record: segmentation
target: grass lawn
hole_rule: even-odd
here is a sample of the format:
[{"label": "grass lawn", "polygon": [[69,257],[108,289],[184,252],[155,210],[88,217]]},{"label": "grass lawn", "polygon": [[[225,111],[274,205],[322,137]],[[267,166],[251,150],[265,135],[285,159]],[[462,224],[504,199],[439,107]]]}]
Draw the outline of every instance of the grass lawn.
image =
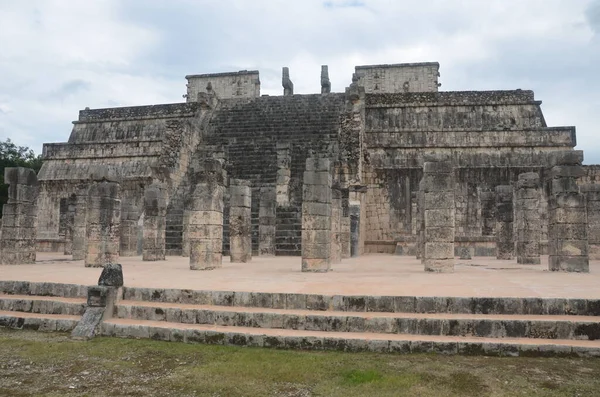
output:
[{"label": "grass lawn", "polygon": [[87,342],[71,341],[67,335],[0,329],[0,396],[293,396],[477,396],[600,396],[600,359],[552,358],[504,358],[426,355],[394,355],[359,353],[309,352],[230,347],[109,338],[98,338]]}]

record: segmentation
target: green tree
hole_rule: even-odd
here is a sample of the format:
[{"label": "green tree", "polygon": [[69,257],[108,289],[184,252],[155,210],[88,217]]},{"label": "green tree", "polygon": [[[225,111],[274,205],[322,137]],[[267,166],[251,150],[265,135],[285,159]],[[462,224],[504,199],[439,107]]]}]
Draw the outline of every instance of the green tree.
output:
[{"label": "green tree", "polygon": [[4,183],[4,169],[7,167],[25,167],[34,169],[36,173],[40,170],[42,163],[41,155],[36,156],[32,149],[22,146],[18,146],[9,139],[6,139],[6,141],[0,142],[0,219],[2,216],[2,207],[8,200],[8,185]]}]

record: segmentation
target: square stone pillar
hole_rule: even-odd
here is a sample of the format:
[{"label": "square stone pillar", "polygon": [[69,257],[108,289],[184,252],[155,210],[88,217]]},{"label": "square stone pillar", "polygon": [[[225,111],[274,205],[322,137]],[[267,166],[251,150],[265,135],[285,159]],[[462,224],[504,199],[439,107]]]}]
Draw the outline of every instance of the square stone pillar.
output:
[{"label": "square stone pillar", "polygon": [[120,189],[119,183],[104,180],[92,183],[88,191],[87,210],[86,237],[87,244],[86,246],[85,267],[102,267],[112,263],[118,263],[119,255],[121,210]]},{"label": "square stone pillar", "polygon": [[232,179],[230,182],[230,198],[229,221],[230,243],[230,257],[232,263],[243,263],[250,262],[252,258],[251,212],[251,185],[250,181],[238,179]]},{"label": "square stone pillar", "polygon": [[350,203],[349,207],[350,219],[350,241],[351,257],[357,257],[361,255],[361,241],[360,237],[361,219],[361,205],[357,203]]},{"label": "square stone pillar", "polygon": [[588,227],[589,259],[594,260],[600,259],[600,184],[587,184],[579,187],[581,191],[586,196],[586,203]]},{"label": "square stone pillar", "polygon": [[268,184],[263,186],[260,189],[259,206],[259,256],[274,256],[276,248],[276,213],[277,207],[276,190],[276,186]]},{"label": "square stone pillar", "polygon": [[516,249],[517,263],[522,264],[540,264],[541,217],[540,214],[540,202],[541,196],[539,174],[532,172],[519,174],[515,192],[515,203],[516,241]]},{"label": "square stone pillar", "polygon": [[424,215],[425,211],[424,206],[424,192],[423,188],[424,184],[423,178],[419,184],[419,189],[416,195],[417,208],[416,221],[416,245],[415,250],[416,258],[421,260],[424,265],[424,251],[425,236],[424,228],[425,230],[424,222],[425,220]]},{"label": "square stone pillar", "polygon": [[342,259],[351,258],[351,227],[350,212],[349,193],[348,189],[342,189],[342,205],[341,228],[341,241]]},{"label": "square stone pillar", "polygon": [[152,261],[165,260],[166,226],[167,200],[167,189],[165,184],[156,182],[146,187],[144,194],[143,243],[143,248],[142,257],[143,261]]},{"label": "square stone pillar", "polygon": [[586,203],[586,199],[577,186],[576,179],[584,174],[581,164],[583,160],[583,151],[569,151],[560,156],[556,165],[549,171],[548,190],[550,194],[548,203],[549,217],[548,240],[549,262],[549,269],[553,271],[576,272],[589,272],[588,235],[588,225]]},{"label": "square stone pillar", "polygon": [[331,259],[332,209],[332,180],[330,160],[325,158],[307,158],[306,163],[306,169],[304,173],[303,186],[302,221],[302,272],[325,272],[330,271]]},{"label": "square stone pillar", "polygon": [[36,174],[32,169],[21,167],[10,167],[4,169],[4,183],[8,185],[8,202],[3,205],[2,230],[0,245],[0,263],[8,265],[17,264],[35,264],[36,256],[37,200],[39,192],[39,187]]},{"label": "square stone pillar", "polygon": [[291,178],[291,148],[289,143],[279,143],[276,145],[277,157],[277,176],[276,199],[278,206],[286,207],[290,205],[289,198],[289,186]]},{"label": "square stone pillar", "polygon": [[189,223],[187,230],[190,247],[190,270],[209,270],[222,267],[223,229],[223,218],[225,183],[226,175],[219,160],[208,159],[203,161],[201,168],[194,178],[195,182],[191,196]]},{"label": "square stone pillar", "polygon": [[342,257],[342,207],[342,194],[341,190],[334,188],[332,191],[331,218],[331,264],[341,263]]},{"label": "square stone pillar", "polygon": [[64,255],[72,255],[73,251],[73,234],[75,214],[76,202],[77,197],[74,193],[66,199],[67,209],[65,220],[65,236]]},{"label": "square stone pillar", "polygon": [[514,226],[513,222],[514,218],[513,203],[513,188],[509,185],[500,185],[495,188],[496,202],[496,225],[495,229],[496,243],[496,258],[502,260],[511,260],[514,256]]},{"label": "square stone pillar", "polygon": [[139,255],[137,247],[138,243],[138,224],[140,217],[140,210],[138,206],[136,206],[131,197],[126,197],[122,199],[121,208],[120,240],[119,256],[123,257],[131,257]]},{"label": "square stone pillar", "polygon": [[423,190],[424,198],[424,252],[423,259],[425,271],[434,272],[454,272],[455,207],[454,191],[455,185],[452,163],[448,161],[424,162]]},{"label": "square stone pillar", "polygon": [[87,243],[86,231],[87,223],[87,211],[88,189],[88,185],[81,185],[77,187],[75,195],[75,209],[72,236],[73,241],[72,246],[72,256],[73,260],[84,260],[86,251]]}]

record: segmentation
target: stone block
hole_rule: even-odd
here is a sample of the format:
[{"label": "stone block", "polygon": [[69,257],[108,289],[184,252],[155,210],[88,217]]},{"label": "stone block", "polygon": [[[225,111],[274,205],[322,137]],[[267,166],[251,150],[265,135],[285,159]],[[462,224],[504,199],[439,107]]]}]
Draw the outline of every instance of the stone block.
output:
[{"label": "stone block", "polygon": [[455,205],[454,201],[452,199],[454,195],[448,196],[450,195],[440,194],[437,192],[425,192],[424,195],[424,204],[425,208],[430,209],[454,209]]},{"label": "stone block", "polygon": [[454,259],[430,259],[426,258],[423,260],[425,271],[430,272],[443,273],[447,273],[454,272]]},{"label": "stone block", "polygon": [[557,208],[549,210],[549,222],[559,224],[585,224],[587,221],[587,213],[585,208]]},{"label": "stone block", "polygon": [[586,256],[562,256],[550,255],[548,260],[549,262],[549,269],[552,271],[575,272],[589,272],[589,258]]},{"label": "stone block", "polygon": [[425,250],[424,257],[427,259],[449,259],[454,258],[454,243],[434,242],[428,242],[428,240],[425,244]]},{"label": "stone block", "polygon": [[426,229],[433,227],[441,228],[446,227],[454,227],[454,223],[455,209],[425,209],[424,217],[425,219],[425,225]]},{"label": "stone block", "polygon": [[425,174],[422,181],[422,189],[424,193],[433,192],[446,192],[449,197],[454,195],[454,182],[453,178],[449,177],[449,174]]},{"label": "stone block", "polygon": [[453,173],[453,164],[449,161],[425,161],[423,167],[424,173],[431,174],[449,174]]}]

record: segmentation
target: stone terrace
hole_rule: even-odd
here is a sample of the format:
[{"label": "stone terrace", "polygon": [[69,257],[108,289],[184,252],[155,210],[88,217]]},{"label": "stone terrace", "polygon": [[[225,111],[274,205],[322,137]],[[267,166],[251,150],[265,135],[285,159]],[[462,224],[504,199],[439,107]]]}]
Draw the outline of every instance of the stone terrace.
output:
[{"label": "stone terrace", "polygon": [[[300,257],[254,257],[251,263],[230,263],[228,257],[223,257],[223,268],[210,272],[194,272],[189,270],[189,259],[184,257],[167,257],[167,262],[142,262],[141,257],[121,258],[126,287],[165,288],[222,291],[271,292],[334,295],[359,295],[488,297],[600,299],[600,260],[590,261],[590,273],[556,273],[547,271],[547,256],[542,256],[542,265],[517,265],[516,260],[498,260],[486,257],[476,257],[468,261],[456,260],[455,273],[443,274],[425,274],[420,260],[407,257],[374,254],[345,260],[340,264],[332,264],[333,272],[316,274],[301,273]],[[96,285],[101,269],[84,268],[82,261],[74,261],[58,253],[39,253],[35,265],[7,266],[2,268],[0,280],[11,280],[89,285]]]}]

